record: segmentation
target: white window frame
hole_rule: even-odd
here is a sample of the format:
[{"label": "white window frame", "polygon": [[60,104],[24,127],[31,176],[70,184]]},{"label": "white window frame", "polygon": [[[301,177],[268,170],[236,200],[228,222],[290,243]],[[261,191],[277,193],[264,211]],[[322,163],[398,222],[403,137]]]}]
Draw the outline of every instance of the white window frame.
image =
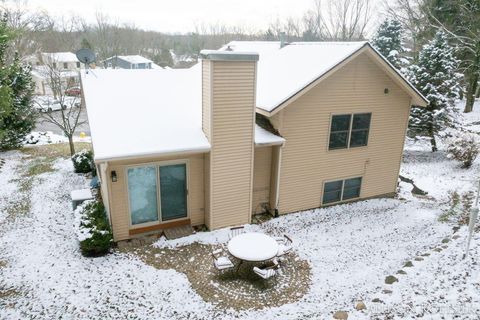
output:
[{"label": "white window frame", "polygon": [[[177,159],[179,160],[174,160],[151,162],[133,165],[129,165],[125,166],[124,170],[125,182],[125,189],[127,193],[127,206],[129,225],[129,229],[135,229],[157,225],[160,225],[166,223],[188,219],[190,219],[190,188],[189,183],[190,167],[188,159]],[[132,224],[131,214],[130,207],[130,201],[128,185],[128,169],[135,168],[148,167],[152,167],[153,165],[156,169],[157,197],[157,220],[138,224]],[[186,172],[186,198],[187,216],[185,217],[163,221],[162,219],[160,176],[159,168],[162,166],[176,165],[174,164],[185,164]]]}]

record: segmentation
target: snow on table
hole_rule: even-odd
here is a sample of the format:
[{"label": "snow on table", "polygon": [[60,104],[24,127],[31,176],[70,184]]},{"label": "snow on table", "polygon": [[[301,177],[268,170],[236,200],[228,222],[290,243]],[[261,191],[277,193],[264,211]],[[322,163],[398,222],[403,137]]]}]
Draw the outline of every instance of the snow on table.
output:
[{"label": "snow on table", "polygon": [[246,233],[235,236],[228,242],[228,251],[235,257],[242,260],[247,261],[257,262],[269,260],[275,257],[278,252],[278,243],[271,237],[262,233],[251,232],[253,233]]},{"label": "snow on table", "polygon": [[82,201],[86,200],[93,199],[93,197],[92,193],[90,189],[77,189],[79,190],[75,190],[71,191],[71,195],[72,201]]}]

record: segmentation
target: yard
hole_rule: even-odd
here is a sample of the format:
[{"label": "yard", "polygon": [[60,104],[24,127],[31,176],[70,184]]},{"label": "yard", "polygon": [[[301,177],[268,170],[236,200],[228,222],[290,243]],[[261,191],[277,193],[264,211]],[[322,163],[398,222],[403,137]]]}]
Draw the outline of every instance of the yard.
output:
[{"label": "yard", "polygon": [[[479,160],[469,169],[461,169],[458,163],[446,158],[444,150],[432,155],[427,146],[409,141],[406,146],[401,174],[413,179],[418,186],[428,192],[427,196],[412,196],[409,185],[401,182],[399,198],[395,199],[377,199],[287,215],[256,225],[245,226],[250,230],[257,230],[272,235],[289,234],[294,240],[294,253],[285,261],[284,273],[272,284],[221,276],[213,272],[209,252],[228,241],[228,230],[198,233],[189,237],[171,241],[162,239],[151,245],[133,248],[116,249],[113,254],[98,258],[81,257],[73,228],[73,216],[69,199],[69,191],[87,186],[88,182],[84,177],[73,173],[71,161],[65,157],[67,149],[62,144],[34,147],[0,154],[0,219],[0,318],[16,319],[31,318],[103,319],[108,318],[159,319],[278,319],[331,319],[335,311],[347,311],[350,319],[450,318],[456,314],[462,319],[477,319],[480,312],[480,233],[475,234],[470,255],[462,261],[467,233],[466,226],[459,227],[446,214],[451,205],[451,192],[456,191],[465,204],[471,203],[480,166]],[[464,120],[466,127],[476,131],[480,118],[477,105],[474,113]],[[355,308],[358,301],[363,301],[367,308],[358,312]],[[387,276],[394,276],[398,281],[391,284],[384,283]]]}]

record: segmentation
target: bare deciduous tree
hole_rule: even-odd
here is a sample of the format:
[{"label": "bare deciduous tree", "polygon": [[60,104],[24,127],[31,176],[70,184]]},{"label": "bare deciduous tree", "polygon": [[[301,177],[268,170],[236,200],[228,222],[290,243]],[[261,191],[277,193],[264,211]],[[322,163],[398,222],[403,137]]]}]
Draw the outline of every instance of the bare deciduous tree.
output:
[{"label": "bare deciduous tree", "polygon": [[314,8],[308,11],[304,18],[309,26],[316,32],[321,39],[326,40],[336,40],[347,41],[361,39],[365,38],[370,19],[372,16],[373,10],[370,4],[370,0],[328,0],[324,2],[321,0],[315,0],[314,4]]},{"label": "bare deciduous tree", "polygon": [[60,128],[69,141],[70,151],[72,156],[75,152],[75,147],[73,141],[73,136],[78,126],[83,125],[86,121],[79,120],[83,108],[83,104],[80,100],[79,94],[75,93],[71,96],[67,95],[67,90],[76,84],[71,71],[63,70],[59,68],[60,64],[52,58],[47,58],[45,62],[45,67],[43,73],[53,94],[55,98],[55,104],[59,108],[53,108],[49,105],[40,105],[42,121],[52,124]]}]

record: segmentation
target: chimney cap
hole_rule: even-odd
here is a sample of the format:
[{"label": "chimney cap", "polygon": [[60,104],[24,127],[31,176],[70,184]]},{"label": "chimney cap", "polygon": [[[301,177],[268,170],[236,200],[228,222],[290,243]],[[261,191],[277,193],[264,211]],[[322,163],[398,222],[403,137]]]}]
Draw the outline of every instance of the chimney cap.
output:
[{"label": "chimney cap", "polygon": [[200,58],[204,60],[221,61],[259,61],[259,54],[255,52],[238,52],[230,51],[208,50],[202,50],[200,53]]}]

